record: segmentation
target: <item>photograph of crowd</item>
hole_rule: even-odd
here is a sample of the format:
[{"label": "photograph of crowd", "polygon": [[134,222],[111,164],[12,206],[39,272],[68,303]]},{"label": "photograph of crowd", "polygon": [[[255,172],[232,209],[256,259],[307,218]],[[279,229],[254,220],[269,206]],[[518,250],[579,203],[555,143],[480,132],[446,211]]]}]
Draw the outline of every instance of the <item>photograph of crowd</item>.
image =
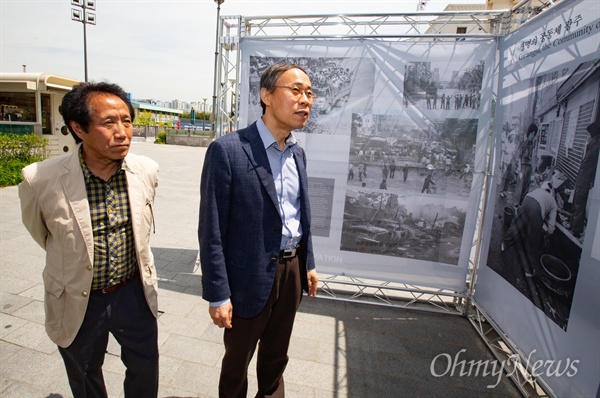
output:
[{"label": "photograph of crowd", "polygon": [[345,113],[347,109],[364,109],[368,104],[373,92],[375,71],[373,59],[367,58],[322,57],[315,58],[307,57],[268,57],[250,56],[249,114],[248,121],[252,122],[260,117],[262,113],[259,93],[260,77],[263,71],[270,65],[274,63],[285,62],[295,63],[305,69],[311,80],[313,93],[316,95],[309,120],[303,129],[298,131],[305,133],[320,134],[348,135],[350,128],[350,116]]},{"label": "photograph of crowd", "polygon": [[358,187],[372,189],[381,189],[396,192],[402,195],[429,194],[443,196],[468,198],[471,191],[473,176],[474,151],[477,131],[477,119],[443,119],[438,122],[424,121],[414,122],[411,118],[398,115],[365,115],[353,114],[348,171],[348,187]]},{"label": "photograph of crowd", "polygon": [[496,167],[496,188],[494,220],[487,265],[510,283],[562,328],[566,330],[578,272],[583,243],[589,239],[598,239],[588,227],[589,193],[594,184],[600,148],[600,127],[597,101],[600,81],[600,59],[582,63],[562,66],[552,71],[517,83],[506,92],[501,137],[501,151]]},{"label": "photograph of crowd", "polygon": [[426,115],[433,115],[448,114],[452,111],[458,113],[469,113],[468,111],[481,109],[481,92],[484,67],[484,61],[478,61],[475,65],[453,64],[438,64],[431,62],[410,62],[405,65],[404,86],[404,93],[405,99],[414,105]]},{"label": "photograph of crowd", "polygon": [[437,122],[422,120],[416,122],[408,116],[394,115],[353,114],[347,182],[347,192],[340,250],[408,258],[457,265],[465,222],[467,204],[473,178],[474,151],[477,129],[477,119],[444,119]]}]

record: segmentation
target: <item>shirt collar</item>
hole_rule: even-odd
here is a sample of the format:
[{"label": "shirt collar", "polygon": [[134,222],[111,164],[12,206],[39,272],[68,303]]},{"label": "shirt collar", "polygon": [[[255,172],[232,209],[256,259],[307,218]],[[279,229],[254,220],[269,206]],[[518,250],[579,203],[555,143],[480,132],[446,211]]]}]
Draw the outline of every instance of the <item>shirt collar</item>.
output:
[{"label": "shirt collar", "polygon": [[[257,121],[257,127],[262,141],[265,148],[267,149],[272,146],[278,147],[277,143],[275,139],[264,123],[261,116]],[[297,140],[292,131],[286,140],[286,147],[290,147],[296,144]]]},{"label": "shirt collar", "polygon": [[[82,169],[85,181],[87,184],[92,176],[97,178],[90,170],[85,162],[83,158],[82,151],[82,145],[79,145],[78,152],[78,154],[80,165]],[[131,171],[127,165],[126,160],[127,159],[123,159],[115,175],[122,171]]]}]

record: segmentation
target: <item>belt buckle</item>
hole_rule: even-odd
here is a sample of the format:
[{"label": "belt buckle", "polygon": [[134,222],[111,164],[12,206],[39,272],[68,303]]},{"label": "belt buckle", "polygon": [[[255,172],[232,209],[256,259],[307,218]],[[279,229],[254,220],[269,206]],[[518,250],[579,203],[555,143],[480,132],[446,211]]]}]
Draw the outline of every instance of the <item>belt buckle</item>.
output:
[{"label": "belt buckle", "polygon": [[281,250],[283,253],[281,257],[283,259],[291,258],[295,257],[297,252],[298,246],[295,246],[295,247]]}]

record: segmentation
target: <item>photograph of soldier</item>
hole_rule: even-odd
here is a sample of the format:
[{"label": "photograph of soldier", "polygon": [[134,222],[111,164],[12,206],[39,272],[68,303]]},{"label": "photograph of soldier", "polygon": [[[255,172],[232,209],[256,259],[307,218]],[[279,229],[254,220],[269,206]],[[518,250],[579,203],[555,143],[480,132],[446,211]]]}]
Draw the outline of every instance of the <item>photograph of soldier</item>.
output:
[{"label": "photograph of soldier", "polygon": [[427,174],[424,181],[423,186],[421,193],[425,193],[430,194],[434,192],[435,192],[435,188],[436,184],[433,180],[433,167],[432,167]]}]

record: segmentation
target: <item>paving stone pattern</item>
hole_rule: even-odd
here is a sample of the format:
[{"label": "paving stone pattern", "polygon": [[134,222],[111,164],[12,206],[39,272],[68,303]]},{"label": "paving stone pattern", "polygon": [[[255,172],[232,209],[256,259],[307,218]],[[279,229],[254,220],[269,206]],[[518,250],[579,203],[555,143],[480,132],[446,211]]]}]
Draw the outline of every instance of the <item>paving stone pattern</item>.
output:
[{"label": "paving stone pattern", "polygon": [[[351,398],[370,397],[515,397],[522,396],[507,377],[474,375],[459,377],[457,368],[451,377],[447,362],[439,359],[440,353],[466,360],[493,361],[493,357],[465,317],[329,300],[322,298],[305,298],[300,307],[291,341],[289,365],[285,373],[287,397]],[[155,206],[156,232],[151,241],[159,277],[159,297],[160,397],[216,397],[221,358],[223,354],[222,333],[210,320],[207,303],[201,299],[200,272],[196,264],[198,246],[196,233],[198,216],[200,174],[206,148],[178,146],[135,142],[132,147],[132,152],[152,157],[160,164],[159,184]],[[6,398],[40,397],[50,398],[71,397],[61,356],[44,331],[42,270],[44,266],[44,252],[33,240],[22,225],[16,187],[0,188],[0,396]],[[118,344],[111,338],[103,370],[110,397],[121,397],[124,372]],[[254,396],[257,386],[253,361],[249,375],[249,395]]]}]

